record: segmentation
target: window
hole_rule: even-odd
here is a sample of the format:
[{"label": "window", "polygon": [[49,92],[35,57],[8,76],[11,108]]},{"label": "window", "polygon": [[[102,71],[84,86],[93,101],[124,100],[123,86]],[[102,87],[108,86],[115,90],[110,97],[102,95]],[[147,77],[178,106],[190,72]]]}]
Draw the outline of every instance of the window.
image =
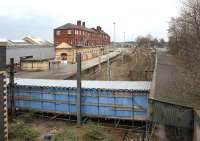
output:
[{"label": "window", "polygon": [[75,35],[78,35],[78,30],[75,30]]},{"label": "window", "polygon": [[61,53],[61,60],[67,60],[67,54],[65,53]]},{"label": "window", "polygon": [[67,30],[67,34],[71,35],[72,34],[72,30]]},{"label": "window", "polygon": [[57,36],[60,36],[61,32],[60,30],[57,30],[56,33]]}]

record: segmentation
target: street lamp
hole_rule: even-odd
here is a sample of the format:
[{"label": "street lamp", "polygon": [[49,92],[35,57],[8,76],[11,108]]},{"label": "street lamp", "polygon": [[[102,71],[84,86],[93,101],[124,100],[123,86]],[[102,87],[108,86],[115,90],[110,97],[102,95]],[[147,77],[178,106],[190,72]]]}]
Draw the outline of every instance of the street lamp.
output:
[{"label": "street lamp", "polygon": [[114,28],[113,33],[113,42],[115,42],[115,38],[117,38],[115,36],[116,32],[115,34],[116,30],[116,23],[114,21],[113,24]]}]

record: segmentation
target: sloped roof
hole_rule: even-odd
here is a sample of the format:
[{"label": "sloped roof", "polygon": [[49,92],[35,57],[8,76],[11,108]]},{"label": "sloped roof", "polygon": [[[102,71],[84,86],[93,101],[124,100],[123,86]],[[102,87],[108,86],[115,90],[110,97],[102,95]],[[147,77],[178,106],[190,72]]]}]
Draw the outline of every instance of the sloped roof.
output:
[{"label": "sloped roof", "polygon": [[0,38],[0,46],[7,46],[7,39],[4,39]]},{"label": "sloped roof", "polygon": [[58,49],[71,48],[72,48],[72,46],[64,42],[63,42],[57,46],[55,47]]},{"label": "sloped roof", "polygon": [[28,36],[23,39],[24,40],[29,43],[36,45],[45,45],[52,46],[54,45],[50,42],[46,40],[36,37],[34,37]]},{"label": "sloped roof", "polygon": [[61,26],[56,28],[57,29],[79,29],[84,30],[90,32],[95,32],[95,30],[81,26],[76,25],[74,24],[68,23],[66,24],[65,24]]},{"label": "sloped roof", "polygon": [[97,33],[102,33],[107,35],[108,37],[109,35],[107,33],[102,30],[101,31],[97,31],[97,29],[93,28],[88,28],[81,26],[76,25],[71,23],[66,23],[68,24],[65,24],[61,26],[56,28],[57,29],[78,29],[90,32]]},{"label": "sloped roof", "polygon": [[8,40],[8,44],[9,46],[16,45],[33,45],[29,43],[24,40],[19,40],[21,39],[17,40]]}]

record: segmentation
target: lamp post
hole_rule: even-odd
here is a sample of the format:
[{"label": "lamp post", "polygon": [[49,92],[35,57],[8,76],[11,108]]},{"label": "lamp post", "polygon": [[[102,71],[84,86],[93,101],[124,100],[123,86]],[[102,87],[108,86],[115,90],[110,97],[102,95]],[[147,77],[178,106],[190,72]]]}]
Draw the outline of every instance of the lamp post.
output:
[{"label": "lamp post", "polygon": [[116,24],[117,23],[113,22],[113,28],[114,26],[113,33],[113,42],[116,42]]}]

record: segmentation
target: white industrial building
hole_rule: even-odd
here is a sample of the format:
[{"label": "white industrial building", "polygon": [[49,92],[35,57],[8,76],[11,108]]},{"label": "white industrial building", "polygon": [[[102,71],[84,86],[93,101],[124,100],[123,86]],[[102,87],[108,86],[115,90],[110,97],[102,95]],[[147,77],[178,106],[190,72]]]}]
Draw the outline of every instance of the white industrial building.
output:
[{"label": "white industrial building", "polygon": [[55,50],[54,49],[53,44],[45,40],[43,40],[39,38],[29,37],[25,37],[24,39],[20,40],[7,40],[6,57],[6,64],[9,64],[10,58],[14,58],[15,63],[20,63],[20,60],[25,58],[40,59],[40,60],[45,59],[54,59],[55,54]]}]

